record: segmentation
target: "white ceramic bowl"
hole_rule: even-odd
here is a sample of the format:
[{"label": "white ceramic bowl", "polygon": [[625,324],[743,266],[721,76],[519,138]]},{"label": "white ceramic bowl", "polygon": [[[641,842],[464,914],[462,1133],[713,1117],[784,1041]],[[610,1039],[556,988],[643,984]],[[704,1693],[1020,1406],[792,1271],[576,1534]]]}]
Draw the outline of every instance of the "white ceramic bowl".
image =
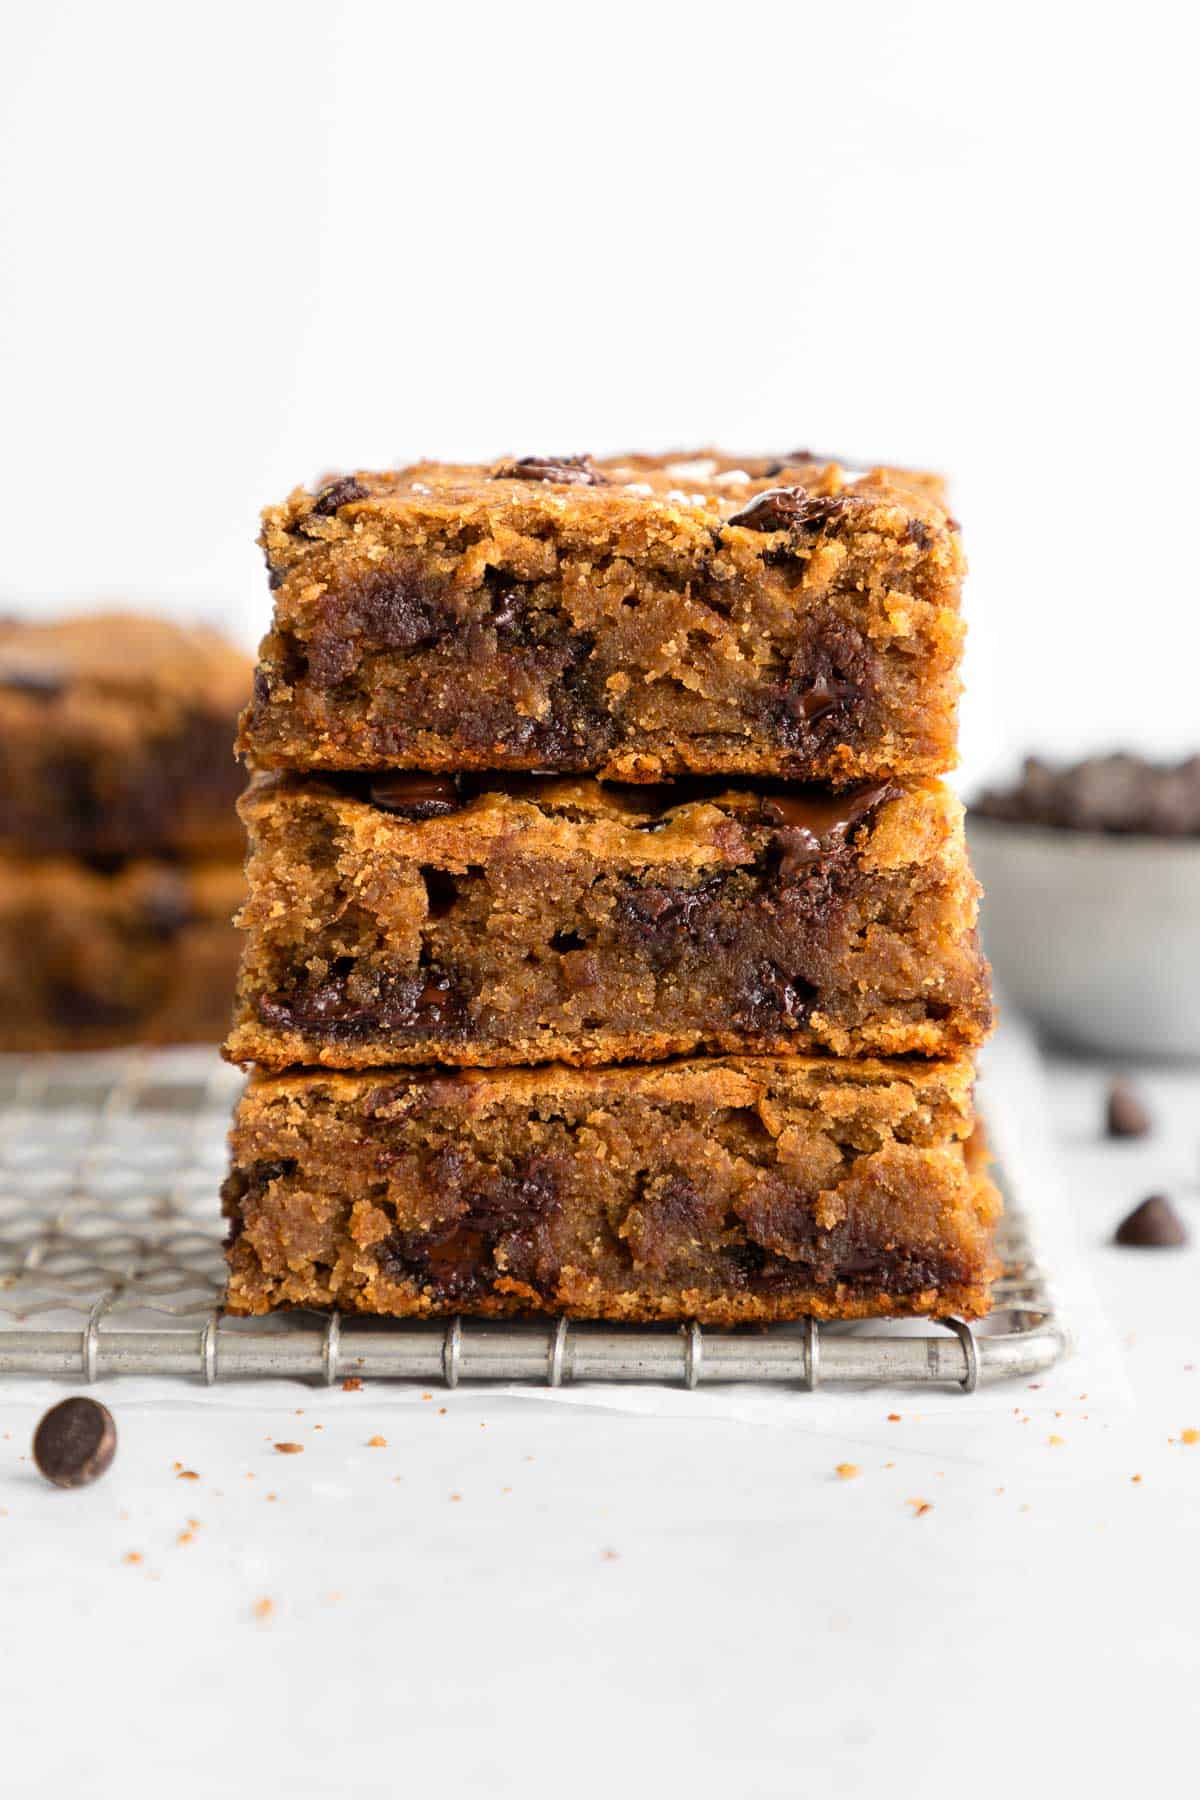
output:
[{"label": "white ceramic bowl", "polygon": [[983,936],[1001,991],[1057,1039],[1087,1049],[1147,1056],[1200,1057],[1200,841],[1110,835],[1014,824],[972,816],[967,830],[975,868],[984,889]]}]

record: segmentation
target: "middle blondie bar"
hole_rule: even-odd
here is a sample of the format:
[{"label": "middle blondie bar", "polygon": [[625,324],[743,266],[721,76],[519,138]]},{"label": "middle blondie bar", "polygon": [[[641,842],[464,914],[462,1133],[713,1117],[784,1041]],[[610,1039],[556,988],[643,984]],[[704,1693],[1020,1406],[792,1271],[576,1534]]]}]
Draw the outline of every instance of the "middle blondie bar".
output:
[{"label": "middle blondie bar", "polygon": [[250,838],[249,900],[239,920],[248,933],[228,1057],[276,1070],[303,1064],[353,1069],[392,1064],[494,1065],[647,1061],[700,1051],[955,1056],[979,1044],[991,1023],[988,975],[975,932],[978,889],[966,860],[960,802],[939,783],[863,786],[839,795],[801,787],[714,780],[629,788],[584,778],[391,776],[260,776],[241,805]]}]

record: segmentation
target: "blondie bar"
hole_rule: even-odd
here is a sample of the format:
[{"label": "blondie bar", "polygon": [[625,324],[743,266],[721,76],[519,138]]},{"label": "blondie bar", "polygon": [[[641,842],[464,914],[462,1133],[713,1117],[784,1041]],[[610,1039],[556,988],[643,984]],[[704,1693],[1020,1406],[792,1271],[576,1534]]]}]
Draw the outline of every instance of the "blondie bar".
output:
[{"label": "blondie bar", "polygon": [[680,773],[777,775],[835,783],[940,773],[954,763],[964,557],[937,478],[881,468],[859,478],[804,451],[774,460],[703,453],[670,457],[527,459],[484,467],[423,463],[391,473],[343,476],[265,511],[262,540],[276,602],[239,743],[258,767],[299,770],[389,768],[585,771],[634,782]]},{"label": "blondie bar", "polygon": [[231,919],[244,894],[244,878],[238,862],[185,866],[141,859],[109,870],[66,859],[19,860],[0,857],[0,1051],[86,1050],[131,1042],[218,1042],[226,1028],[239,944]]},{"label": "blondie bar", "polygon": [[250,660],[214,632],[141,616],[114,614],[79,617],[50,624],[0,621],[0,848],[30,855],[146,855],[165,849],[200,856],[238,855],[241,839],[233,809],[242,780],[231,749],[238,711],[251,691]]},{"label": "blondie bar", "polygon": [[806,788],[693,779],[657,786],[607,785],[585,778],[498,776],[473,780],[400,773],[373,777],[258,777],[240,808],[250,835],[249,897],[239,921],[248,932],[228,1056],[276,1069],[297,1065],[598,1063],[709,1051],[955,1054],[980,1042],[990,1023],[988,975],[975,930],[978,889],[966,861],[959,801],[940,784],[859,787],[834,796]]},{"label": "blondie bar", "polygon": [[795,1058],[700,1060],[653,1067],[349,1074],[253,1075],[237,1111],[223,1205],[230,1222],[228,1308],[244,1315],[290,1306],[396,1315],[541,1311],[628,1321],[695,1319],[719,1325],[795,1318],[983,1314],[997,1267],[991,1241],[999,1203],[973,1130],[970,1063],[851,1063]]}]

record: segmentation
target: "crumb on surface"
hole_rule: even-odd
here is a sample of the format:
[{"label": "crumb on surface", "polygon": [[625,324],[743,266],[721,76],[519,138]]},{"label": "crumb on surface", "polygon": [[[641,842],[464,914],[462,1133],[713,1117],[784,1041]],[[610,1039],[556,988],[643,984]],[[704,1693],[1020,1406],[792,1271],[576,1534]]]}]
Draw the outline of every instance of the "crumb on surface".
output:
[{"label": "crumb on surface", "polygon": [[1200,1442],[1200,1429],[1189,1427],[1183,1429],[1180,1434],[1180,1442],[1185,1445],[1193,1446]]},{"label": "crumb on surface", "polygon": [[611,1548],[605,1548],[601,1553],[601,1560],[609,1562],[619,1560],[619,1552]]},{"label": "crumb on surface", "polygon": [[462,1498],[462,1494],[458,1492],[453,1492],[449,1497],[452,1502],[461,1502]]},{"label": "crumb on surface", "polygon": [[376,1434],[367,1440],[367,1447],[387,1447],[388,1439],[378,1434]]},{"label": "crumb on surface", "polygon": [[924,1499],[915,1497],[909,1499],[904,1503],[913,1508],[913,1517],[919,1517],[923,1516],[932,1510],[932,1503]]},{"label": "crumb on surface", "polygon": [[180,1468],[178,1472],[177,1479],[193,1481],[200,1478],[197,1472],[193,1470]]},{"label": "crumb on surface", "polygon": [[290,1441],[282,1441],[275,1444],[275,1448],[277,1452],[285,1454],[294,1454],[301,1453],[305,1447],[302,1444]]},{"label": "crumb on surface", "polygon": [[835,1473],[841,1480],[849,1480],[857,1477],[862,1473],[859,1465],[849,1462],[841,1462],[835,1466]]},{"label": "crumb on surface", "polygon": [[343,1380],[341,1385],[342,1391],[348,1393],[362,1391],[363,1387],[363,1382],[361,1378],[357,1377],[348,1377]]},{"label": "crumb on surface", "polygon": [[1066,1440],[1059,1434],[1050,1434],[1048,1441],[1048,1445],[1052,1447],[1061,1447],[1065,1445]]},{"label": "crumb on surface", "polygon": [[900,1422],[902,1417],[899,1413],[893,1412],[887,1415],[888,1422]]},{"label": "crumb on surface", "polygon": [[273,1615],[275,1608],[274,1601],[270,1598],[265,1596],[258,1599],[254,1604],[253,1613],[255,1620],[261,1623],[267,1622]]},{"label": "crumb on surface", "polygon": [[131,1550],[125,1553],[123,1558],[123,1562],[128,1565],[138,1565],[142,1563],[144,1559],[143,1553]]}]

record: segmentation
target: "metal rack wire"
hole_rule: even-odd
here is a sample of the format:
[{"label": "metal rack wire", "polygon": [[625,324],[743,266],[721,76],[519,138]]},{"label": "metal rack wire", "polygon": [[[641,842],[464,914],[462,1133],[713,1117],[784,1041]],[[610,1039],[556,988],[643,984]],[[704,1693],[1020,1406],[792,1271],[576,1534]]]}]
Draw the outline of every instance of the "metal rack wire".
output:
[{"label": "metal rack wire", "polygon": [[811,1319],[794,1326],[724,1332],[539,1322],[342,1321],[337,1315],[291,1314],[253,1322],[222,1315],[223,1263],[216,1191],[224,1170],[226,1123],[241,1077],[210,1052],[193,1050],[32,1059],[0,1058],[0,1373],[83,1378],[132,1374],[189,1377],[210,1383],[238,1376],[338,1380],[347,1376],[519,1382],[648,1381],[688,1386],[732,1381],[783,1382],[809,1389],[841,1382],[948,1384],[973,1392],[976,1383],[1043,1371],[1063,1354],[1068,1338],[1029,1243],[1024,1215],[1010,1193],[1000,1247],[1005,1272],[995,1291],[996,1309],[981,1329],[956,1320],[818,1327]]}]

